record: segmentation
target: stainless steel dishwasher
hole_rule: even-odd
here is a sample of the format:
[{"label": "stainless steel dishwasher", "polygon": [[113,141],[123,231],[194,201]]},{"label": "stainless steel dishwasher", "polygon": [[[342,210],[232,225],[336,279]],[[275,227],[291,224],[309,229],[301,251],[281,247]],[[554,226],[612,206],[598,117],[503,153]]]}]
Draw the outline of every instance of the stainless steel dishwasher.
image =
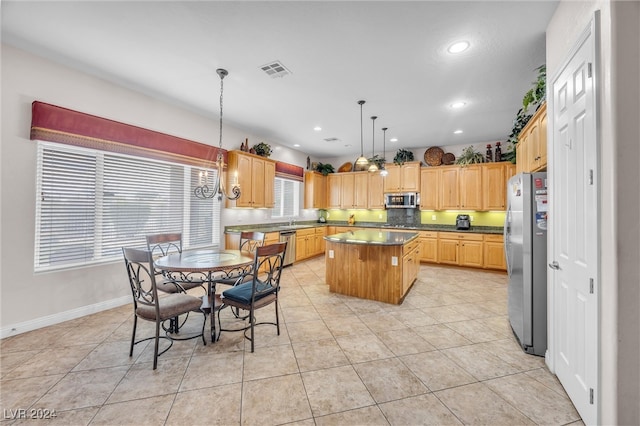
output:
[{"label": "stainless steel dishwasher", "polygon": [[290,265],[294,263],[296,255],[296,232],[297,231],[293,230],[280,231],[280,242],[287,242],[286,252],[284,258],[284,266]]}]

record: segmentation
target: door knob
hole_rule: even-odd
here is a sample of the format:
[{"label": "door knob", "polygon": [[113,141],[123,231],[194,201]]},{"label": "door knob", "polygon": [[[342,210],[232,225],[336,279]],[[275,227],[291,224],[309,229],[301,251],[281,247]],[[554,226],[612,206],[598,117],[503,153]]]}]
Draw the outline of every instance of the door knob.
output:
[{"label": "door knob", "polygon": [[560,269],[560,267],[557,261],[553,261],[553,262],[548,264],[551,269],[558,270]]}]

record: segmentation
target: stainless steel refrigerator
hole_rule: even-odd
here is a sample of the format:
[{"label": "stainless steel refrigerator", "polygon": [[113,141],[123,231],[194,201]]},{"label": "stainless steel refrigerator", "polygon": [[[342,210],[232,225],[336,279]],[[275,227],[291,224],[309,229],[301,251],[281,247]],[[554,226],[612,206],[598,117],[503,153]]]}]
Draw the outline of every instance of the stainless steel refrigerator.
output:
[{"label": "stainless steel refrigerator", "polygon": [[523,173],[516,175],[509,180],[507,186],[507,210],[505,218],[504,235],[505,252],[509,277],[508,292],[508,315],[513,332],[525,352],[543,357],[547,348],[547,281],[546,277],[547,251],[547,173],[540,173]]}]

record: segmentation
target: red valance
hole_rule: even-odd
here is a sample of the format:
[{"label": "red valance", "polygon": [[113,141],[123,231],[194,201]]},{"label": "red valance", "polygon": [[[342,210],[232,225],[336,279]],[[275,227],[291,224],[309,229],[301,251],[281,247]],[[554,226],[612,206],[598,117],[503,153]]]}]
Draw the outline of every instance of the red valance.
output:
[{"label": "red valance", "polygon": [[276,162],[276,176],[279,177],[285,178],[302,182],[304,174],[304,169],[301,167],[287,163],[281,162]]},{"label": "red valance", "polygon": [[[203,167],[212,167],[220,148],[123,123],[45,103],[33,101],[32,108],[31,140],[42,140],[108,151],[141,156]],[[227,163],[227,151],[222,149],[225,160]]]}]

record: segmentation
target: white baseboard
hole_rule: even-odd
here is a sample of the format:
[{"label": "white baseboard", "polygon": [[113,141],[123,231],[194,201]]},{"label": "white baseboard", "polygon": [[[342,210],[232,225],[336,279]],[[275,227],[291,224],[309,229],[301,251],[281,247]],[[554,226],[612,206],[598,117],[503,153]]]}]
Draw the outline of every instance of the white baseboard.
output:
[{"label": "white baseboard", "polygon": [[54,314],[20,323],[0,327],[0,339],[16,335],[41,328],[103,311],[124,305],[131,302],[131,295],[107,301],[85,306],[71,310]]}]

